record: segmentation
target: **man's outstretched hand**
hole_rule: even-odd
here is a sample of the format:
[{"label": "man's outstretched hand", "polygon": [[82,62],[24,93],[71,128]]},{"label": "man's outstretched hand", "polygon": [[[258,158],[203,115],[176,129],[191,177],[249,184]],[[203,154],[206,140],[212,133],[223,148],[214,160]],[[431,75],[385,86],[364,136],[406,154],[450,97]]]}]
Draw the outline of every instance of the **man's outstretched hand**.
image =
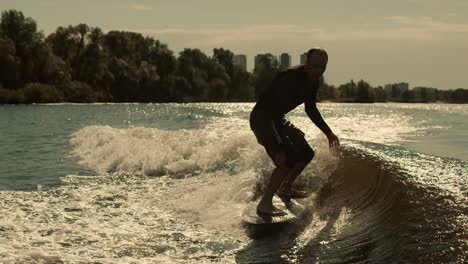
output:
[{"label": "man's outstretched hand", "polygon": [[327,135],[327,136],[329,143],[329,147],[332,149],[337,150],[337,149],[340,145],[338,137],[333,133],[332,132]]}]

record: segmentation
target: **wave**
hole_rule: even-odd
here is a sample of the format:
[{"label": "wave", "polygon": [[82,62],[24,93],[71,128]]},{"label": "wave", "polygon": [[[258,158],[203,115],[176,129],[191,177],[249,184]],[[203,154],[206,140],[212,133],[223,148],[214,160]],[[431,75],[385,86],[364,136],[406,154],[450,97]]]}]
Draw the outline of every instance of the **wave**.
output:
[{"label": "wave", "polygon": [[[285,255],[302,263],[316,261],[323,263],[390,263],[394,262],[459,263],[463,262],[468,249],[465,239],[467,227],[467,165],[465,161],[427,155],[387,145],[344,139],[341,155],[335,155],[327,150],[327,144],[325,138],[317,137],[311,141],[317,155],[296,182],[302,187],[315,193],[310,199],[304,201],[310,213],[294,232],[285,238],[268,240],[261,247],[254,241],[236,255],[237,262],[259,262],[274,259],[280,260]],[[211,227],[238,231],[242,208],[261,193],[272,167],[268,157],[252,136],[246,129],[224,129],[218,124],[200,129],[169,131],[152,128],[136,127],[121,129],[104,126],[88,126],[75,133],[71,141],[74,148],[72,153],[81,163],[101,173],[121,173],[156,176],[164,175],[176,179],[171,186],[171,195],[178,198],[167,203],[183,217],[193,219]]]},{"label": "wave", "polygon": [[[289,236],[276,236],[267,243],[255,241],[246,246],[237,257],[239,263],[260,263],[271,260],[280,263],[465,263],[467,254],[466,233],[468,225],[466,162],[454,159],[435,157],[398,148],[374,143],[347,140],[344,144],[339,161],[334,167],[334,171],[322,181],[314,196],[305,202],[310,212],[304,221]],[[302,181],[313,180],[312,175],[307,175]]]},{"label": "wave", "polygon": [[234,136],[219,136],[216,131],[207,130],[203,132],[196,130],[185,130],[169,131],[153,128],[136,127],[125,129],[119,129],[106,126],[90,126],[82,129],[74,134],[71,143],[74,147],[71,154],[78,159],[79,163],[95,170],[100,173],[115,172],[139,173],[148,175],[185,174],[197,173],[201,170],[207,171],[222,167],[226,168],[233,167],[233,162],[242,163],[242,167],[251,167],[257,161],[252,156],[260,156],[259,149],[250,152],[248,147],[254,145],[253,138],[241,133]]}]

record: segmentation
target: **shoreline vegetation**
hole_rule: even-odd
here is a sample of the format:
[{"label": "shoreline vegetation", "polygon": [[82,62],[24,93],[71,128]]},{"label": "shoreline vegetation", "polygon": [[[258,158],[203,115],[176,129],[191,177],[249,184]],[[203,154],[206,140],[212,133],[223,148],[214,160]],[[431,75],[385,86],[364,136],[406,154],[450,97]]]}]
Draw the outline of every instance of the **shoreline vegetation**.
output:
[{"label": "shoreline vegetation", "polygon": [[[259,66],[251,73],[232,63],[234,54],[230,50],[222,48],[215,48],[212,55],[208,56],[198,49],[186,48],[176,57],[166,44],[138,33],[123,31],[110,31],[105,33],[99,28],[81,24],[75,26],[59,27],[54,32],[47,36],[37,29],[36,21],[17,10],[2,11],[0,22],[0,104],[65,103],[118,103],[123,102],[150,103],[223,102],[255,102],[256,97],[268,86],[275,74],[282,70],[272,54],[263,54],[259,56]],[[352,81],[336,86],[324,83],[319,90],[318,102],[372,103],[379,102],[424,103],[468,103],[468,89],[443,90],[427,87],[418,87],[411,89],[403,89],[397,84],[387,87],[373,87],[364,80]]]}]

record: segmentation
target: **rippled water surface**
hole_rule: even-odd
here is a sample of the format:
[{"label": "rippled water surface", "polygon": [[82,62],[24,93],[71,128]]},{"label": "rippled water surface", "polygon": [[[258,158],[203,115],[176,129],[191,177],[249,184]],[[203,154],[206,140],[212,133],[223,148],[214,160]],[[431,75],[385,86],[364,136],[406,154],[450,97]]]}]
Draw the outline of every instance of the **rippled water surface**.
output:
[{"label": "rippled water surface", "polygon": [[433,104],[319,104],[319,108],[328,124],[341,139],[342,147],[339,153],[331,153],[327,148],[326,139],[299,108],[287,117],[305,132],[307,139],[316,152],[314,160],[297,180],[297,185],[312,192],[311,197],[300,201],[306,209],[305,216],[292,223],[262,228],[242,224],[240,215],[245,206],[260,193],[273,167],[263,148],[258,144],[248,126],[248,116],[253,104],[111,104],[107,105],[56,105],[0,106],[0,144],[0,262],[97,263],[443,263],[465,263],[468,255],[468,136],[468,106]]}]

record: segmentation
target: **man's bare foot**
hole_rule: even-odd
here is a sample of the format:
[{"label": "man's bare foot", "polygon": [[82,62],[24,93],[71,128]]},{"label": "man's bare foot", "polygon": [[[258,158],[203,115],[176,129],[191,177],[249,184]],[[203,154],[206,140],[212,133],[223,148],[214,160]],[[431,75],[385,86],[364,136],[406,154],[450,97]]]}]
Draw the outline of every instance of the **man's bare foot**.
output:
[{"label": "man's bare foot", "polygon": [[285,188],[281,187],[277,192],[278,196],[282,198],[297,199],[303,198],[307,198],[309,195],[309,193],[304,191],[299,190],[292,188]]},{"label": "man's bare foot", "polygon": [[279,209],[272,205],[263,205],[260,203],[257,207],[257,213],[259,216],[272,217],[282,216],[287,215],[287,213],[280,209]]}]

